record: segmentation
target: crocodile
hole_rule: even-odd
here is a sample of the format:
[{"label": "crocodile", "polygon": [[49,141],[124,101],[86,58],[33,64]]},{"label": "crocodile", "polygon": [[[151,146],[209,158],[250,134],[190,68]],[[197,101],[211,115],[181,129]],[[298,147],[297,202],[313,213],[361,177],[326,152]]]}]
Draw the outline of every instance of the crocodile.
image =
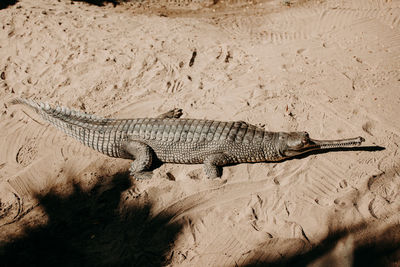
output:
[{"label": "crocodile", "polygon": [[150,178],[152,162],[157,159],[165,163],[192,164],[203,164],[205,174],[210,178],[222,177],[222,166],[243,163],[266,162],[276,162],[315,150],[358,146],[366,140],[362,137],[336,140],[322,140],[310,139],[308,132],[269,132],[260,127],[241,121],[232,121],[228,122],[211,120],[180,118],[182,114],[182,109],[174,109],[155,118],[116,119],[100,117],[95,115],[58,106],[53,107],[47,103],[39,102],[23,98],[17,98],[12,101],[13,104],[24,104],[32,108],[46,121],[83,144],[108,156],[133,160],[129,169],[130,175],[137,179]]}]

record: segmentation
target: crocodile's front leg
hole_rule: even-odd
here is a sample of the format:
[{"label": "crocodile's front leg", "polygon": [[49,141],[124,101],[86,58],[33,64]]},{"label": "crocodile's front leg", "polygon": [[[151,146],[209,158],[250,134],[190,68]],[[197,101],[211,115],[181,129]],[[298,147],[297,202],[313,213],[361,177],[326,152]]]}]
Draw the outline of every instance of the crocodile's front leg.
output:
[{"label": "crocodile's front leg", "polygon": [[154,152],[152,150],[149,146],[143,143],[138,141],[128,140],[123,143],[122,146],[123,151],[131,158],[134,160],[131,164],[130,170],[130,175],[138,180],[145,179],[149,179],[153,176],[151,171],[147,171],[150,167],[152,163],[153,155]]},{"label": "crocodile's front leg", "polygon": [[205,159],[203,163],[204,163],[203,167],[205,173],[208,178],[213,179],[220,177],[221,177],[222,173],[222,166],[229,164],[229,160],[227,156],[223,153],[219,153],[217,154],[213,154],[209,156]]}]

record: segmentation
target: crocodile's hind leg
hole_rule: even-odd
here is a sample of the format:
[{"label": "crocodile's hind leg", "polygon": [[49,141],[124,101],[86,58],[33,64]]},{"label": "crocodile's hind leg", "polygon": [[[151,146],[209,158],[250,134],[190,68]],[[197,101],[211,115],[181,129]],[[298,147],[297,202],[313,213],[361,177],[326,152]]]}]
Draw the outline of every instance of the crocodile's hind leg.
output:
[{"label": "crocodile's hind leg", "polygon": [[154,153],[151,148],[147,145],[141,142],[137,141],[127,141],[121,145],[128,158],[132,158],[134,160],[131,164],[130,170],[130,175],[139,180],[146,179],[150,179],[152,176],[152,172],[148,170],[152,164],[153,154]]},{"label": "crocodile's hind leg", "polygon": [[183,114],[182,109],[178,108],[175,108],[165,113],[159,115],[157,118],[162,118],[160,119],[169,118],[180,118],[182,115]]},{"label": "crocodile's hind leg", "polygon": [[220,167],[229,164],[229,160],[227,156],[226,155],[222,153],[217,153],[219,154],[214,154],[207,157],[204,161],[204,166],[203,164],[205,174],[211,179],[221,177],[222,173],[222,168]]}]

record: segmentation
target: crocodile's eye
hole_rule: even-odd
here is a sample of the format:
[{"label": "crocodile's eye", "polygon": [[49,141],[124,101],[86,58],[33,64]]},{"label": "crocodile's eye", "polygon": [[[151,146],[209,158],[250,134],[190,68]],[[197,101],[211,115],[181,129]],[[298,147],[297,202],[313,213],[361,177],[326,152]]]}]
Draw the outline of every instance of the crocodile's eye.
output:
[{"label": "crocodile's eye", "polygon": [[307,144],[309,141],[309,135],[306,131],[305,134],[303,138],[302,137],[302,142],[303,144]]}]

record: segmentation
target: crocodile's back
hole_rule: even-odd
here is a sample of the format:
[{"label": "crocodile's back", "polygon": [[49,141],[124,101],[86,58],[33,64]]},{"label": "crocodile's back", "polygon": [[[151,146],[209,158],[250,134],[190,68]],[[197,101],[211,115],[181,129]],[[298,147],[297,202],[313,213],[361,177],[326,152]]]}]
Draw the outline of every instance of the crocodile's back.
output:
[{"label": "crocodile's back", "polygon": [[160,160],[164,162],[187,163],[201,163],[208,156],[219,153],[223,153],[229,157],[231,162],[252,162],[263,161],[265,157],[262,144],[263,141],[273,139],[273,133],[266,132],[262,129],[241,121],[233,122],[225,122],[208,120],[188,119],[138,119],[132,121],[132,125],[126,128],[127,136],[128,140],[133,140],[142,142],[150,146]]}]

